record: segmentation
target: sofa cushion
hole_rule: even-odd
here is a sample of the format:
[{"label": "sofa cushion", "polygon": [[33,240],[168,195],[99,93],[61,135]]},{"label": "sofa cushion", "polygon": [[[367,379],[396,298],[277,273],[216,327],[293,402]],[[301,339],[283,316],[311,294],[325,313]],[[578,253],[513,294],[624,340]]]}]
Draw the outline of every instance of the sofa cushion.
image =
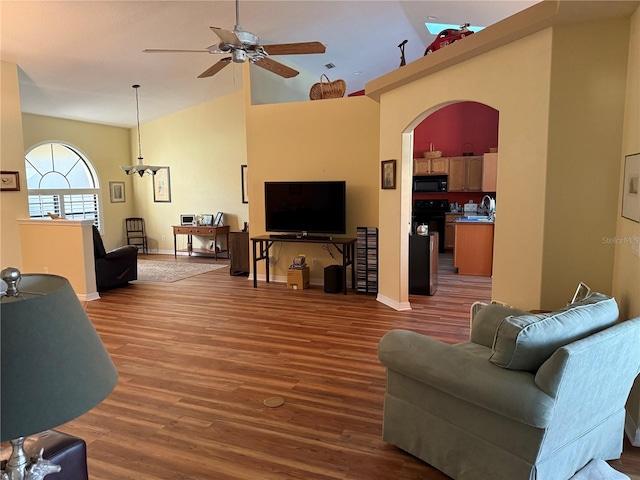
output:
[{"label": "sofa cushion", "polygon": [[493,344],[497,327],[506,317],[511,316],[526,315],[528,312],[498,303],[491,303],[481,308],[472,319],[470,338],[471,342],[491,348]]},{"label": "sofa cushion", "polygon": [[615,299],[599,293],[593,293],[585,299],[550,314],[531,314],[506,317],[499,325],[496,331],[490,361],[503,368],[534,372],[560,347],[614,325],[618,318],[618,309]]}]

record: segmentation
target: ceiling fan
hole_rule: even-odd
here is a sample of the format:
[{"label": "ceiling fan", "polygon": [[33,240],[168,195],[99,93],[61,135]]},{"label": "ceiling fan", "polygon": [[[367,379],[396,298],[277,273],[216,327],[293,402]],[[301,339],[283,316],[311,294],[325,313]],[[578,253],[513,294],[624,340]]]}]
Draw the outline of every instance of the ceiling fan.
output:
[{"label": "ceiling fan", "polygon": [[213,76],[231,62],[238,63],[244,63],[247,59],[252,63],[285,78],[295,77],[299,72],[268,57],[272,55],[318,54],[325,53],[326,47],[321,42],[306,42],[282,44],[260,45],[259,37],[250,32],[242,30],[239,23],[239,0],[235,1],[236,12],[236,23],[233,31],[228,30],[217,27],[209,27],[219,37],[220,42],[203,49],[190,50],[162,49],[144,49],[143,53],[192,53],[231,54],[231,56],[223,58],[199,75],[198,78],[204,78]]}]

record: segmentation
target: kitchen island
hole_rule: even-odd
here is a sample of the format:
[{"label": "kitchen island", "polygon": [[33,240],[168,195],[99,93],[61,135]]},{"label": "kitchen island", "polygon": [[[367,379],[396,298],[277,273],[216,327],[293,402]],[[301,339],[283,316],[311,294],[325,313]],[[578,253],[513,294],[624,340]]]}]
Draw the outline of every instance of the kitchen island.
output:
[{"label": "kitchen island", "polygon": [[461,217],[455,221],[455,232],[454,265],[457,268],[458,274],[465,275],[492,276],[493,251],[494,229],[494,222],[486,217]]}]

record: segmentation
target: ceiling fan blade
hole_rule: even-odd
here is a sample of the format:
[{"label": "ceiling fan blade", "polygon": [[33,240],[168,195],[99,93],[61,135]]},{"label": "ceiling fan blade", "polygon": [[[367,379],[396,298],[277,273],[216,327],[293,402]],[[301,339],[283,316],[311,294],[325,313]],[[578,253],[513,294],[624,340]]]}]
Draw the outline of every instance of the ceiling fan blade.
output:
[{"label": "ceiling fan blade", "polygon": [[220,60],[208,69],[198,76],[198,78],[204,78],[213,76],[221,70],[231,62],[231,57],[227,57]]},{"label": "ceiling fan blade", "polygon": [[144,49],[143,52],[146,53],[213,53],[207,49]]},{"label": "ceiling fan blade", "polygon": [[242,43],[235,33],[231,31],[217,27],[209,27],[220,39],[222,44],[226,44],[238,46],[242,46]]},{"label": "ceiling fan blade", "polygon": [[320,42],[306,42],[282,44],[263,45],[264,50],[270,55],[284,55],[307,54],[320,54],[325,53],[326,47]]},{"label": "ceiling fan blade", "polygon": [[261,59],[254,62],[254,64],[272,72],[285,78],[291,78],[297,76],[299,72],[291,68],[268,57],[265,57]]}]

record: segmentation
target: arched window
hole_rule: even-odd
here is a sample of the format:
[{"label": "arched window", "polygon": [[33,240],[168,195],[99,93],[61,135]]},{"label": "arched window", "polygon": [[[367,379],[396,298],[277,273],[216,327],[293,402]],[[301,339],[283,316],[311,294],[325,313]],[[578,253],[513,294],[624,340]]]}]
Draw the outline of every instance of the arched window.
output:
[{"label": "arched window", "polygon": [[30,218],[42,218],[52,214],[69,219],[91,219],[96,226],[100,227],[100,188],[96,173],[88,159],[72,146],[61,143],[45,143],[34,148],[25,155],[25,160]]}]

